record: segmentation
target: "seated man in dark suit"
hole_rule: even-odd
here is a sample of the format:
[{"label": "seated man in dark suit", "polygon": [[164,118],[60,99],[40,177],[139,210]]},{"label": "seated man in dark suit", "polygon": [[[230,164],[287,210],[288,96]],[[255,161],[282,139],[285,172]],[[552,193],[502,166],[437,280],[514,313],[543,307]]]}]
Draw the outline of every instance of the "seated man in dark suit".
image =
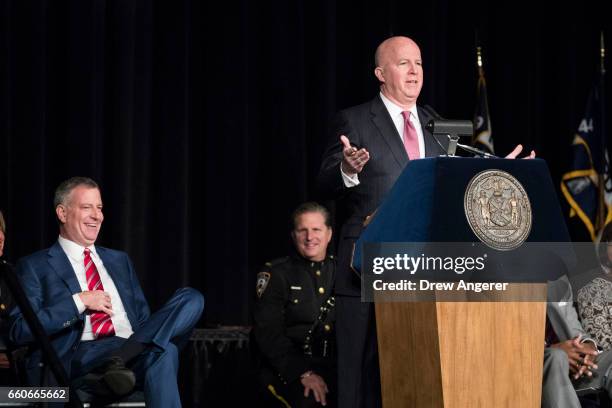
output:
[{"label": "seated man in dark suit", "polygon": [[[54,203],[59,224],[59,239],[52,247],[23,258],[18,262],[17,271],[26,294],[71,379],[82,378],[93,393],[102,397],[117,397],[131,392],[136,383],[144,388],[147,407],[171,408],[181,406],[176,379],[178,368],[178,348],[185,343],[201,315],[204,304],[203,296],[194,289],[187,288],[179,289],[160,310],[151,314],[130,259],[126,253],[94,245],[103,221],[101,192],[97,184],[89,178],[75,177],[64,182],[56,189]],[[17,344],[31,344],[35,340],[29,327],[18,309],[13,312],[13,321],[10,331],[10,339]],[[41,369],[41,352],[34,348],[27,363],[29,379],[34,386],[46,380]]]}]

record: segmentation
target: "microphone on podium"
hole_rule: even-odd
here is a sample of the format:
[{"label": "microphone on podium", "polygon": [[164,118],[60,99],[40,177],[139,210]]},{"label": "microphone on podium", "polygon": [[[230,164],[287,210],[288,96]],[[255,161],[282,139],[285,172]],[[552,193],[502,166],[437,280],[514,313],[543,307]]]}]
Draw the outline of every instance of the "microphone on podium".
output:
[{"label": "microphone on podium", "polygon": [[[431,132],[438,145],[445,151],[447,156],[455,156],[457,146],[463,150],[480,157],[489,158],[499,158],[499,157],[474,147],[459,143],[459,137],[464,136],[473,136],[473,123],[469,120],[450,120],[442,118],[431,106],[425,105],[423,108],[428,114],[434,118],[427,123],[425,127]],[[446,150],[434,135],[447,135],[449,143]]]}]

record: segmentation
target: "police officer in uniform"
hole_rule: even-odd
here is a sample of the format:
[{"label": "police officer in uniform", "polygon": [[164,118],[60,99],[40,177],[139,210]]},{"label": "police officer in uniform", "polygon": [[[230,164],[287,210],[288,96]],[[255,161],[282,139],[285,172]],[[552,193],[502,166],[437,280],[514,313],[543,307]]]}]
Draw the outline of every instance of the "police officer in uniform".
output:
[{"label": "police officer in uniform", "polygon": [[326,253],[332,234],[330,215],[326,208],[316,203],[310,202],[301,205],[294,211],[292,236],[296,253],[267,263],[257,277],[256,297],[253,334],[263,359],[260,378],[270,393],[286,406],[295,407],[315,407],[335,405],[335,395],[332,391],[336,382],[334,346],[334,301],[331,291],[334,284],[336,264],[334,257]]}]

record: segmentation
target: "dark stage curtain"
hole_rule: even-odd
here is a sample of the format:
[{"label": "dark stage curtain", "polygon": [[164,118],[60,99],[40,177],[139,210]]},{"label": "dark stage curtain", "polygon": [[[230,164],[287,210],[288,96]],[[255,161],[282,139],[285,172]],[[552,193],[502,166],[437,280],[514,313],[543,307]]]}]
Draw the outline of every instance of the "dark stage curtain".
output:
[{"label": "dark stage curtain", "polygon": [[99,244],[125,250],[133,257],[145,292],[153,307],[159,306],[178,287],[189,284],[207,295],[205,318],[207,323],[248,324],[256,271],[263,262],[284,255],[290,247],[287,218],[297,203],[316,197],[313,186],[325,141],[328,121],[336,110],[372,99],[378,88],[373,76],[373,53],[377,44],[390,34],[410,35],[421,45],[425,69],[425,85],[420,99],[448,118],[471,119],[475,103],[476,80],[474,40],[476,30],[484,47],[490,106],[496,150],[504,153],[521,141],[547,160],[556,184],[568,164],[569,147],[598,66],[599,29],[610,28],[601,9],[584,4],[539,11],[531,4],[483,2],[333,1],[271,1],[0,0],[0,207],[8,218],[7,254],[13,260],[50,245],[57,237],[51,195],[57,183],[73,175],[91,176],[102,185],[106,219]]}]

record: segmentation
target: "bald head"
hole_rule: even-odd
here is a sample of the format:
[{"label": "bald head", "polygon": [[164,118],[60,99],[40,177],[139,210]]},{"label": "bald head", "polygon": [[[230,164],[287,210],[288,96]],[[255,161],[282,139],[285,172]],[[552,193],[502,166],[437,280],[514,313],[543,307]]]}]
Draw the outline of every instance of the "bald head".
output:
[{"label": "bald head", "polygon": [[423,75],[421,55],[418,45],[411,39],[407,37],[397,36],[383,41],[378,47],[375,54],[375,75],[380,82],[381,92],[394,103],[407,110],[414,106],[421,91],[423,80]]},{"label": "bald head", "polygon": [[[418,49],[419,48],[415,41],[414,41],[408,37],[400,36],[395,36],[387,39],[382,42],[377,48],[375,54],[375,66],[379,66],[382,64],[384,65],[385,61],[391,56],[396,53],[398,49],[405,45],[410,45]],[[420,49],[419,52],[420,55]]]}]

